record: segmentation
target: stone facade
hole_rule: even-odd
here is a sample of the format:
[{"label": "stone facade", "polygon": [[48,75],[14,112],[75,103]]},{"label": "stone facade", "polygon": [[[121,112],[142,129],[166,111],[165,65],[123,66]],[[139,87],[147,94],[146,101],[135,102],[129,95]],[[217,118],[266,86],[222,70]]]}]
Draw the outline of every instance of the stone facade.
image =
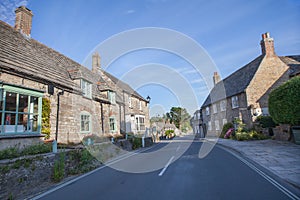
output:
[{"label": "stone facade", "polygon": [[[0,117],[1,127],[0,139],[1,149],[5,144],[13,144],[8,141],[19,137],[18,142],[27,139],[44,138],[41,133],[42,121],[42,98],[46,98],[50,100],[50,138],[55,139],[57,133],[57,139],[59,143],[79,143],[84,137],[92,135],[105,136],[113,136],[117,134],[123,134],[127,132],[142,133],[150,126],[148,101],[141,96],[128,85],[101,69],[100,64],[100,57],[97,52],[93,57],[91,70],[77,63],[69,58],[42,44],[29,37],[31,28],[31,22],[32,12],[26,8],[21,7],[16,10],[17,16],[16,23],[16,30],[0,20],[0,30],[2,36],[0,40],[0,83],[1,101],[6,105],[1,105],[1,113]],[[28,103],[21,99],[25,95],[26,99],[29,93],[39,95],[38,100],[35,104],[31,103],[31,96],[28,97]],[[9,99],[12,94],[16,96],[13,103],[5,100],[5,97]],[[34,128],[32,123],[27,121],[25,125],[21,124],[25,119],[34,121]],[[134,116],[133,120],[126,122],[126,116]],[[19,100],[26,103],[25,108],[18,104]],[[9,135],[6,129],[8,121],[11,129]],[[143,129],[133,129],[131,128],[142,124]],[[129,106],[129,97],[133,100]],[[142,117],[143,121],[138,121],[138,117]],[[13,121],[10,120],[12,114]],[[6,109],[13,109],[13,111]],[[58,107],[59,111],[57,116]]]},{"label": "stone facade", "polygon": [[239,119],[246,124],[246,128],[253,128],[253,123],[259,115],[268,115],[268,96],[271,91],[289,79],[292,74],[297,74],[300,67],[300,63],[299,56],[292,56],[280,57],[276,55],[274,48],[274,40],[271,38],[269,32],[262,35],[261,45],[262,51],[262,55],[221,81],[218,80],[216,71],[213,76],[213,79],[215,86],[201,107],[202,115],[202,123],[200,132],[203,131],[210,135],[216,136],[219,135],[224,124],[228,122],[234,122],[235,119]]}]

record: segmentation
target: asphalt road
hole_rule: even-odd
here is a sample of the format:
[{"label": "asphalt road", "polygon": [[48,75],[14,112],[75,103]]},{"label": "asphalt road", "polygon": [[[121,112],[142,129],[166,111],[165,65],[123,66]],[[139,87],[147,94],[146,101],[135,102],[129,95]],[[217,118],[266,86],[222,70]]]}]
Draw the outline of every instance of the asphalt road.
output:
[{"label": "asphalt road", "polygon": [[63,187],[49,191],[49,194],[43,194],[39,199],[48,200],[85,199],[90,200],[97,199],[102,199],[107,200],[112,199],[123,200],[144,199],[148,200],[166,199],[179,200],[198,199],[273,199],[289,199],[291,198],[272,184],[236,157],[221,148],[216,146],[207,156],[201,159],[198,157],[199,149],[203,143],[199,141],[194,141],[182,138],[176,138],[178,139],[158,144],[143,153],[133,154],[126,158],[113,162],[107,167],[103,167],[88,175],[70,183],[68,183]]}]

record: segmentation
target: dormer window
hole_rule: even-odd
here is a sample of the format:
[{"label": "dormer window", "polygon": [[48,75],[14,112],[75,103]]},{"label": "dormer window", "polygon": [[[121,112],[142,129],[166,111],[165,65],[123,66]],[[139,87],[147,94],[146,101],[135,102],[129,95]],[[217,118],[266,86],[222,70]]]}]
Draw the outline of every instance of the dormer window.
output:
[{"label": "dormer window", "polygon": [[92,84],[83,79],[81,79],[81,88],[83,93],[83,97],[84,96],[88,98],[92,98]]},{"label": "dormer window", "polygon": [[111,104],[115,104],[116,102],[116,96],[115,92],[111,91],[108,91],[108,98]]}]

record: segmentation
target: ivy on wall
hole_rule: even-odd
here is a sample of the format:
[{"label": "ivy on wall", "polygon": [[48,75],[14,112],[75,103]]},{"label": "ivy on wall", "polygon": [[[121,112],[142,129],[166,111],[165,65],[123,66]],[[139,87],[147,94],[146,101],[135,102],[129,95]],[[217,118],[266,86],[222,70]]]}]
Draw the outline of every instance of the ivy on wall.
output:
[{"label": "ivy on wall", "polygon": [[50,100],[46,98],[43,98],[42,101],[42,134],[46,134],[45,139],[49,139],[50,137],[50,112],[51,114]]}]

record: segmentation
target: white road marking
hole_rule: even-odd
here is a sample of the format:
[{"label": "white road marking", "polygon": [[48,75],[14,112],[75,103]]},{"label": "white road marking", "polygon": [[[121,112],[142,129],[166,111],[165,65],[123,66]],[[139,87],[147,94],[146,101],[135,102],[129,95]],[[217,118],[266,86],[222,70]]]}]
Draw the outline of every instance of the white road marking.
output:
[{"label": "white road marking", "polygon": [[180,145],[179,145],[176,150],[176,152],[178,152],[180,148]]},{"label": "white road marking", "polygon": [[158,176],[162,176],[166,170],[167,168],[171,163],[174,158],[174,156],[172,156],[168,162],[159,174]]}]

